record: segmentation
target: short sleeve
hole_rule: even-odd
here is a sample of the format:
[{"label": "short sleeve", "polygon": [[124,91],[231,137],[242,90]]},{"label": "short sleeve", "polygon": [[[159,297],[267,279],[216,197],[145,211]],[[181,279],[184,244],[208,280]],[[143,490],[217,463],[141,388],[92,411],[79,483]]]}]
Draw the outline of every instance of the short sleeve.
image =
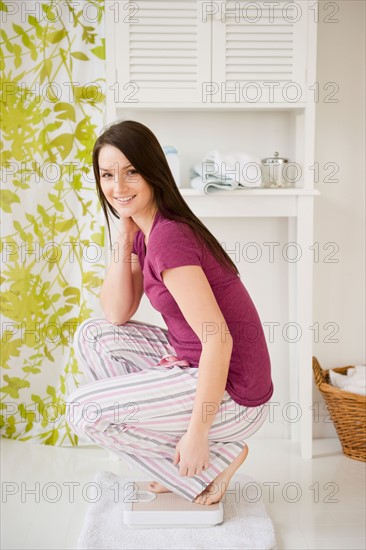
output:
[{"label": "short sleeve", "polygon": [[197,265],[202,266],[202,260],[203,256],[200,241],[189,226],[181,222],[169,221],[168,223],[160,225],[152,235],[148,246],[149,260],[151,266],[157,278],[162,281],[161,273],[166,269],[191,265]]},{"label": "short sleeve", "polygon": [[136,248],[135,241],[136,236],[134,236],[132,248],[132,252],[133,254],[137,254]]},{"label": "short sleeve", "polygon": [[141,232],[140,230],[136,232],[133,239],[132,253],[138,255],[138,249],[139,251],[138,245],[138,241],[139,235]]}]

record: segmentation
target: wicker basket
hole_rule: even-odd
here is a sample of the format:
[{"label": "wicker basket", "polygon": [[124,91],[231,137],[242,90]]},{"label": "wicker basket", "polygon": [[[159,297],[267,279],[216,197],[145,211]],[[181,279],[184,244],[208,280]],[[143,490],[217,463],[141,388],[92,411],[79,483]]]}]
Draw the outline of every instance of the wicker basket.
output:
[{"label": "wicker basket", "polygon": [[[366,396],[355,394],[336,387],[330,384],[329,375],[329,370],[322,370],[316,357],[313,357],[313,369],[315,381],[318,388],[325,400],[331,417],[340,440],[344,454],[353,459],[362,461],[366,461]],[[350,366],[331,369],[337,373],[346,374]]]}]

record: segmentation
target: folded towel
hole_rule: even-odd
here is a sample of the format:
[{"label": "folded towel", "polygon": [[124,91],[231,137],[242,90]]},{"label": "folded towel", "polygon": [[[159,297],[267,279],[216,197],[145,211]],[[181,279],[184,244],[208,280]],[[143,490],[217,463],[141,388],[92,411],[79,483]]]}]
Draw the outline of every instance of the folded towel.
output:
[{"label": "folded towel", "polygon": [[263,502],[261,484],[251,476],[236,473],[230,484],[223,503],[224,509],[224,522],[219,525],[210,527],[181,528],[173,526],[162,528],[158,525],[148,529],[128,527],[123,521],[123,501],[116,495],[122,495],[126,483],[137,478],[145,481],[145,474],[141,474],[135,470],[133,474],[121,476],[108,471],[99,471],[95,476],[93,484],[97,489],[98,498],[89,501],[77,543],[73,548],[84,549],[147,549],[209,549],[216,548],[257,550],[277,549],[276,530],[267,512],[267,503]]},{"label": "folded towel", "polygon": [[362,365],[357,365],[359,366],[354,366],[353,368],[349,368],[347,371],[347,375],[350,376],[362,376],[366,378],[366,366]]},{"label": "folded towel", "polygon": [[191,168],[190,175],[190,186],[196,189],[202,190],[206,193],[213,191],[217,188],[232,190],[239,187],[246,188],[246,187],[253,188],[260,187],[262,183],[260,163],[260,160],[256,157],[247,153],[236,153],[221,155],[218,150],[213,150],[205,155],[201,164],[197,164]]},{"label": "folded towel", "polygon": [[207,194],[215,190],[215,188],[233,190],[240,186],[236,181],[230,181],[224,182],[219,178],[212,176],[206,176],[205,180],[203,180],[202,176],[196,176],[191,179],[190,183],[191,187],[198,190],[203,191]]},{"label": "folded towel", "polygon": [[351,384],[347,385],[346,385],[342,390],[361,395],[366,396],[366,388],[364,385],[363,387],[358,385]]},{"label": "folded towel", "polygon": [[366,396],[366,366],[358,365],[358,366],[349,368],[346,375],[329,370],[329,376],[331,385],[352,393],[355,393]]}]

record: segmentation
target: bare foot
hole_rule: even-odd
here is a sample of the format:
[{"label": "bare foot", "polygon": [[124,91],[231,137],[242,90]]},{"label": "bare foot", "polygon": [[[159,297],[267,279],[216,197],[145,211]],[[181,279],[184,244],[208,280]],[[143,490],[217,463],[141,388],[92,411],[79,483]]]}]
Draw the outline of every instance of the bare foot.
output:
[{"label": "bare foot", "polygon": [[[201,494],[197,496],[194,502],[198,504],[203,504],[208,505],[216,503],[220,501],[224,495],[231,479],[235,472],[244,461],[248,454],[248,447],[246,446],[236,459],[218,476],[211,482]],[[162,493],[173,492],[164,486],[156,481],[153,481],[148,484],[148,490],[149,490],[155,493]]]},{"label": "bare foot", "polygon": [[197,496],[194,502],[198,504],[210,505],[218,502],[221,500],[225,493],[232,477],[236,471],[246,458],[248,453],[248,447],[246,446],[237,458],[220,474],[208,485],[204,491]]},{"label": "bare foot", "polygon": [[155,481],[153,481],[148,484],[148,489],[153,492],[156,493],[160,493],[173,492],[159,483]]}]

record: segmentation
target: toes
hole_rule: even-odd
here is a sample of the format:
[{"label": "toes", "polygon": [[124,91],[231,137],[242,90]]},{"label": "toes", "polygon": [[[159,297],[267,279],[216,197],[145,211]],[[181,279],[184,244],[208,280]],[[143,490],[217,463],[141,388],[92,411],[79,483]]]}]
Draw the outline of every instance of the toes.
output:
[{"label": "toes", "polygon": [[200,495],[197,497],[196,498],[195,503],[199,504],[204,505],[208,504],[208,498],[207,494],[203,493],[205,494]]},{"label": "toes", "polygon": [[203,493],[196,497],[194,501],[195,503],[205,505],[211,505],[216,503],[219,502],[222,495],[217,493],[214,489],[210,488],[209,490],[207,487]]}]

